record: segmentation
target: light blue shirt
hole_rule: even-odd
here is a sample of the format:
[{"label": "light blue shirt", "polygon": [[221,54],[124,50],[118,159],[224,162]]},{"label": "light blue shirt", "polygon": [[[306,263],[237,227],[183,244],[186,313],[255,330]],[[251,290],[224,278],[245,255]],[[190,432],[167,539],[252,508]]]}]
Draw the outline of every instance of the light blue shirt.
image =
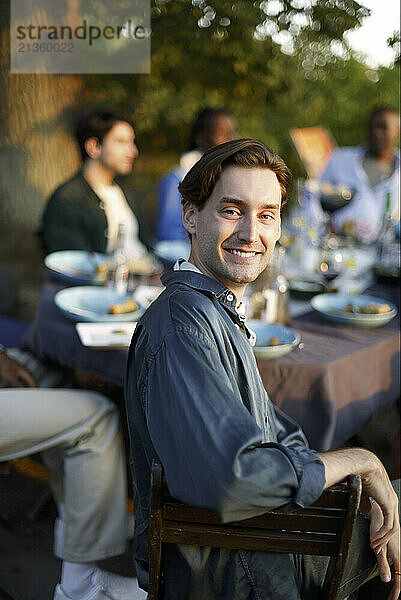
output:
[{"label": "light blue shirt", "polygon": [[334,151],[326,168],[320,177],[320,181],[334,185],[342,184],[350,189],[354,190],[354,196],[347,206],[335,212],[333,222],[335,229],[340,230],[344,223],[348,221],[353,221],[355,225],[355,231],[364,242],[368,243],[376,240],[380,229],[386,204],[386,195],[390,193],[393,222],[399,221],[400,158],[398,148],[394,153],[396,164],[393,174],[376,185],[372,187],[369,182],[368,176],[362,165],[362,161],[366,153],[366,146],[340,148]]}]

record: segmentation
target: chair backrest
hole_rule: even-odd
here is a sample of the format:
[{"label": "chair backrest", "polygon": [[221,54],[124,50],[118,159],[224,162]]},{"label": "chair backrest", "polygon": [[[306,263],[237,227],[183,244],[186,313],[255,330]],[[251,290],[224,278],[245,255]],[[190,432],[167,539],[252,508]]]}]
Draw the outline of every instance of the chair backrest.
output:
[{"label": "chair backrest", "polygon": [[350,545],[351,537],[360,501],[362,487],[360,476],[350,476],[346,484],[334,486],[325,491],[319,499],[311,506],[292,513],[283,513],[271,511],[257,517],[223,524],[212,511],[183,504],[169,496],[163,478],[163,470],[159,461],[153,461],[151,479],[150,502],[149,555],[149,591],[148,600],[161,600],[161,565],[162,545],[167,543],[224,548],[230,549],[331,556],[321,595],[327,600],[335,600],[342,577]]}]

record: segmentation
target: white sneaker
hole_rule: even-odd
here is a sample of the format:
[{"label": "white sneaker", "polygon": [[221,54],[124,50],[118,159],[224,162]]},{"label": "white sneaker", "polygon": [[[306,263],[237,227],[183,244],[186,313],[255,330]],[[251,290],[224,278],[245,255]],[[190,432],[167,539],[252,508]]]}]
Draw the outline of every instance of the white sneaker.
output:
[{"label": "white sneaker", "polygon": [[[105,596],[102,591],[99,587],[98,589],[93,589],[83,598],[80,600],[110,600],[110,597]],[[71,597],[66,594],[61,585],[62,584],[57,584],[54,595],[53,600],[72,600]]]},{"label": "white sneaker", "polygon": [[[85,595],[79,600],[146,600],[148,594],[139,588],[138,583],[136,578],[129,578],[107,573],[97,568],[93,575],[90,587]],[[57,584],[53,600],[73,600],[65,592],[60,584]]]},{"label": "white sneaker", "polygon": [[[93,575],[92,579],[94,586],[98,586],[105,595],[104,596],[108,600],[146,600],[147,596],[147,593],[139,588],[137,578],[135,577],[125,577],[104,571],[100,569],[96,569]],[[99,600],[103,600],[103,596],[100,595]]]}]

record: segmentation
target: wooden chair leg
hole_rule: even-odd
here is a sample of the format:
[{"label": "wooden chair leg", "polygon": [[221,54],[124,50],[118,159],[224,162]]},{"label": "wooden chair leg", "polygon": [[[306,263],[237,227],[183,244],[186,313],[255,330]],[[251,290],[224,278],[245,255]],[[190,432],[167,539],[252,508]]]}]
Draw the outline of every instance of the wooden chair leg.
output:
[{"label": "wooden chair leg", "polygon": [[339,555],[331,557],[323,586],[323,597],[327,600],[336,600],[339,587],[341,583],[345,567],[351,544],[352,532],[356,521],[358,508],[360,503],[362,489],[359,476],[351,475],[348,478],[349,493],[347,513],[345,519],[341,538]]},{"label": "wooden chair leg", "polygon": [[151,480],[150,513],[149,540],[150,555],[149,576],[149,591],[147,600],[161,600],[161,588],[160,584],[161,574],[161,539],[162,511],[161,495],[162,485],[162,468],[152,471]]}]

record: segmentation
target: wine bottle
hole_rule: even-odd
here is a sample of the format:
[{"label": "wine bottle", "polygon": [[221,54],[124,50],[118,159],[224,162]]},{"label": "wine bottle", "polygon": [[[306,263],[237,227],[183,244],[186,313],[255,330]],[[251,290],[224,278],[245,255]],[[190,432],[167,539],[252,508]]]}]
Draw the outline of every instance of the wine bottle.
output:
[{"label": "wine bottle", "polygon": [[127,292],[128,280],[128,265],[125,252],[125,244],[126,230],[124,224],[119,224],[116,246],[113,255],[114,272],[113,277],[113,286],[119,294],[124,294]]}]

